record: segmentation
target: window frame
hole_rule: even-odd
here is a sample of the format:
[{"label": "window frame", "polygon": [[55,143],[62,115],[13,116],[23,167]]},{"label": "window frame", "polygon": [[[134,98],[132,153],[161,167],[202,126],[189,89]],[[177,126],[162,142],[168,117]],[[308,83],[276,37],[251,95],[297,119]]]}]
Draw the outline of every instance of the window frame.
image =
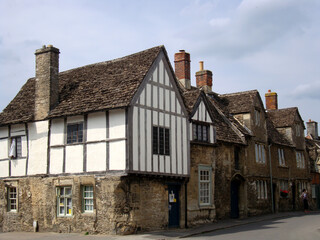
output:
[{"label": "window frame", "polygon": [[[7,187],[7,211],[10,212],[17,212],[18,210],[18,190],[16,186],[11,186]],[[15,193],[11,192],[12,189],[15,189]],[[15,196],[16,197],[11,197],[11,194],[14,194]],[[12,206],[15,206],[15,208],[12,208]],[[13,205],[12,202],[12,201],[14,201]]]},{"label": "window frame", "polygon": [[152,151],[154,155],[158,155],[169,156],[171,155],[170,141],[171,137],[170,132],[170,128],[168,128],[160,126],[155,126],[155,124],[152,128]]},{"label": "window frame", "polygon": [[[212,204],[212,170],[211,166],[199,165],[198,168],[198,198],[199,206],[202,207],[211,206]],[[205,176],[206,175],[201,175],[202,172],[206,172],[209,173]],[[207,199],[209,201],[207,202],[203,202],[203,199]],[[203,186],[207,186],[206,188],[202,188]],[[203,179],[202,176],[205,178],[207,178],[208,179]],[[205,195],[202,194],[205,193]]]},{"label": "window frame", "polygon": [[296,151],[296,164],[297,168],[304,169],[305,169],[305,160],[303,151]]},{"label": "window frame", "polygon": [[278,148],[278,161],[280,166],[286,166],[285,156],[284,151],[285,153],[284,149],[280,148]]},{"label": "window frame", "polygon": [[[22,157],[22,136],[12,136],[14,137],[10,137],[10,143],[9,154],[8,154],[11,159],[17,159]],[[11,155],[12,151],[14,151],[13,154],[12,153]],[[12,145],[14,144],[14,146]],[[14,143],[13,142],[14,140]],[[12,149],[13,148],[15,149]]]},{"label": "window frame", "polygon": [[256,180],[255,182],[256,186],[257,198],[260,200],[267,200],[268,198],[268,194],[267,181],[265,180]]},{"label": "window frame", "polygon": [[[85,213],[93,213],[94,211],[94,186],[92,185],[83,185],[82,188],[82,212]],[[86,210],[86,200],[92,200],[92,204],[90,204],[87,206],[92,206],[92,210]],[[92,189],[92,191],[87,191],[86,190],[87,187],[91,187]],[[87,193],[87,192],[91,193],[92,192],[92,195],[88,197],[85,193]]]},{"label": "window frame", "polygon": [[[68,185],[69,186],[58,186],[56,187],[57,205],[57,217],[71,217],[73,216],[73,212],[72,193],[72,186]],[[60,212],[60,208],[64,207],[64,212],[62,215]],[[66,194],[66,189],[70,189],[70,194]],[[71,201],[71,205],[67,203],[69,198]],[[61,195],[61,189],[63,189],[63,195]],[[61,205],[61,199],[63,199],[63,205]],[[68,210],[70,210],[70,213],[68,213]]]},{"label": "window frame", "polygon": [[[199,122],[192,122],[192,140],[195,141],[199,142],[210,143],[210,125],[209,123]],[[202,130],[199,130],[199,126],[200,128]],[[206,135],[205,139],[204,136],[204,135]]]},{"label": "window frame", "polygon": [[260,126],[261,124],[261,111],[258,109],[254,109],[255,123],[256,126]]},{"label": "window frame", "polygon": [[[67,130],[66,143],[68,144],[72,144],[83,143],[84,138],[83,134],[84,130],[84,123],[82,122],[74,122],[70,123],[67,123]],[[76,135],[74,139],[74,136],[74,132],[76,132]],[[72,127],[76,127],[76,129],[72,129]]]},{"label": "window frame", "polygon": [[255,159],[257,163],[265,164],[266,162],[266,155],[265,146],[263,144],[255,143]]}]

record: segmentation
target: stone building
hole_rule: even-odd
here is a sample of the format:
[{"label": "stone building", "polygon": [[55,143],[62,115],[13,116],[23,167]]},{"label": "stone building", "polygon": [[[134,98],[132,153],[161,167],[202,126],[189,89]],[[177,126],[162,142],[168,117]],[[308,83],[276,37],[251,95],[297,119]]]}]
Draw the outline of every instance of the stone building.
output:
[{"label": "stone building", "polygon": [[175,72],[172,68],[164,46],[156,47],[121,58],[85,66],[59,73],[59,49],[49,45],[36,50],[36,73],[34,78],[30,78],[0,115],[0,227],[2,231],[33,231],[34,223],[39,231],[106,233],[125,234],[148,230],[187,226],[229,217],[236,218],[301,208],[301,202],[299,198],[302,187],[310,191],[319,186],[319,174],[315,170],[310,176],[309,157],[318,167],[319,145],[315,132],[310,132],[306,141],[303,133],[304,125],[297,108],[278,109],[277,93],[266,93],[266,110],[257,90],[225,94],[218,94],[212,90],[213,73],[203,68],[203,61],[195,77],[197,86],[191,86],[190,67],[190,54],[182,50],[175,54]]},{"label": "stone building", "polygon": [[49,45],[36,51],[36,73],[34,78],[30,78],[0,115],[0,207],[0,223],[2,231],[32,231],[35,222],[39,231],[110,233],[130,233],[140,230],[156,229],[184,225],[186,221],[186,198],[185,189],[190,172],[189,117],[165,49],[162,45],[126,57],[59,72],[59,49]]}]

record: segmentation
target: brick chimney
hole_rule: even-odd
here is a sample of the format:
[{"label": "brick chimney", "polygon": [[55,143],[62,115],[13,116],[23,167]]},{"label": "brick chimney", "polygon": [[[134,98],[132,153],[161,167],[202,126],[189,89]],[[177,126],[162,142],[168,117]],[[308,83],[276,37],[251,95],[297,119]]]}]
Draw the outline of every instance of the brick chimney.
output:
[{"label": "brick chimney", "polygon": [[203,67],[203,61],[199,61],[200,69],[197,73],[196,71],[196,84],[198,88],[202,88],[206,93],[211,92],[212,92],[212,72],[209,70],[204,70]]},{"label": "brick chimney", "polygon": [[191,89],[190,72],[190,54],[186,52],[184,51],[186,50],[179,50],[179,52],[174,54],[175,69],[175,73],[177,78],[182,85],[187,89]]},{"label": "brick chimney", "polygon": [[278,109],[278,105],[277,94],[276,92],[271,92],[271,90],[267,90],[269,91],[265,94],[266,110],[274,110]]},{"label": "brick chimney", "polygon": [[36,58],[36,71],[35,94],[35,120],[41,120],[47,117],[48,113],[52,109],[58,104],[59,98],[59,80],[58,76],[59,72],[59,50],[51,45],[45,46],[45,45],[40,49],[36,50],[35,54]]},{"label": "brick chimney", "polygon": [[313,139],[318,139],[318,123],[314,121],[313,122],[310,118],[309,122],[307,122],[307,135],[311,135]]}]

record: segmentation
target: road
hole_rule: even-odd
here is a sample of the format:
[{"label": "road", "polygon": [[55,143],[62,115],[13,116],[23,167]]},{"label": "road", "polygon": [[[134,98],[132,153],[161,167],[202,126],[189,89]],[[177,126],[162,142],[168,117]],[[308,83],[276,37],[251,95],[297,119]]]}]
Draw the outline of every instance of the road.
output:
[{"label": "road", "polygon": [[296,216],[287,218],[263,221],[240,226],[216,231],[187,238],[185,239],[199,240],[203,239],[226,240],[252,240],[250,239],[259,240],[268,240],[272,239],[281,240],[320,240],[320,214],[308,214],[306,215]]}]

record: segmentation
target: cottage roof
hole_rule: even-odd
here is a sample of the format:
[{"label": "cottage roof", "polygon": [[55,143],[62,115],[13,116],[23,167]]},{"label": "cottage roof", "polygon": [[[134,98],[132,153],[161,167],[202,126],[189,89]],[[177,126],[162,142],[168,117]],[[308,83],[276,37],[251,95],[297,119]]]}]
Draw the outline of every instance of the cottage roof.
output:
[{"label": "cottage roof", "polygon": [[226,116],[221,116],[223,115],[222,111],[217,109],[219,107],[214,104],[214,100],[210,97],[208,97],[198,88],[193,87],[189,90],[184,89],[182,93],[187,110],[190,114],[193,112],[194,108],[200,97],[202,97],[206,105],[209,112],[213,119],[213,123],[216,128],[216,136],[217,140],[227,142],[237,143],[242,144],[244,143],[231,126],[231,122],[229,120]]},{"label": "cottage roof", "polygon": [[232,114],[244,113],[251,112],[252,108],[254,105],[254,101],[257,95],[259,94],[257,90],[249,90],[251,91],[235,92],[237,93],[223,94],[219,95],[220,99],[221,97],[221,102],[225,105],[226,109]]},{"label": "cottage roof", "polygon": [[[119,108],[129,106],[130,102],[147,73],[160,52],[164,51],[166,58],[167,56],[164,46],[158,46],[153,48],[124,57],[113,60],[93,64],[73,69],[59,73],[59,103],[55,108],[50,111],[48,118],[79,114],[106,109]],[[32,121],[34,118],[34,112],[35,78],[30,78],[15,97],[3,111],[0,115],[0,125],[22,122]]]},{"label": "cottage roof", "polygon": [[266,119],[266,123],[267,127],[268,138],[271,142],[276,144],[283,145],[291,147],[293,147],[293,145],[278,131],[271,120],[267,117]]},{"label": "cottage roof", "polygon": [[303,121],[298,111],[298,108],[296,107],[291,107],[293,108],[288,108],[272,110],[268,110],[267,113],[268,116],[271,120],[276,128],[288,127],[296,125],[295,124],[296,115],[303,123]]}]

